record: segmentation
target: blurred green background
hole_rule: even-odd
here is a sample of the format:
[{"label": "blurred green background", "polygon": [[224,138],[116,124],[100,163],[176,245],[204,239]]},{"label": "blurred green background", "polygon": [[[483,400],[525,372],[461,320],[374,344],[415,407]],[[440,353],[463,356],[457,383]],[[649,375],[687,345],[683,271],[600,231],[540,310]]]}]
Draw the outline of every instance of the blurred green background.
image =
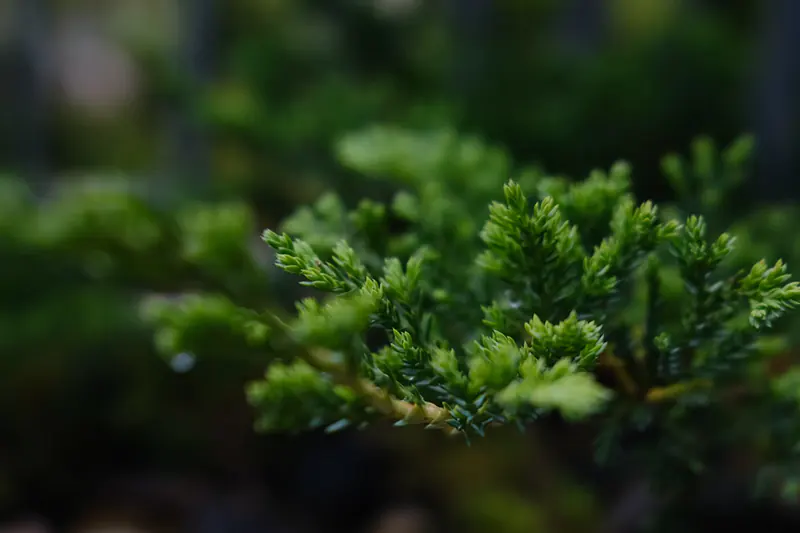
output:
[{"label": "blurred green background", "polygon": [[[264,374],[258,353],[197,360],[182,353],[169,362],[156,355],[151,333],[137,314],[142,297],[211,288],[260,308],[289,307],[299,291],[273,269],[259,233],[333,188],[350,204],[365,196],[385,198],[393,186],[359,176],[337,162],[335,143],[344,135],[379,123],[417,130],[451,129],[506,149],[516,163],[579,179],[622,158],[632,163],[637,196],[702,211],[721,228],[735,222],[748,259],[785,257],[791,267],[800,254],[794,235],[800,105],[800,4],[789,0],[6,0],[0,4],[0,226],[0,525],[0,530],[265,531],[473,532],[622,531],[649,507],[638,499],[635,471],[599,475],[588,456],[591,443],[580,430],[493,434],[471,447],[412,429],[379,429],[338,435],[266,436],[255,434],[243,384]],[[708,135],[724,147],[744,132],[756,135],[756,155],[742,183],[712,202],[695,189],[680,195],[660,168],[666,153],[688,153],[696,135]]]}]

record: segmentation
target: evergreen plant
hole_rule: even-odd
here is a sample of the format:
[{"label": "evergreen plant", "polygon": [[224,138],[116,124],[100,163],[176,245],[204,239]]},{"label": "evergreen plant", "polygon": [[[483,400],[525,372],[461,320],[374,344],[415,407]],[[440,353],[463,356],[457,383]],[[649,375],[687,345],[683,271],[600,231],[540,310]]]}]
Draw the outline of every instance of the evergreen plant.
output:
[{"label": "evergreen plant", "polygon": [[[393,182],[399,190],[389,204],[367,199],[348,209],[334,193],[295,213],[278,231],[266,230],[263,236],[279,268],[313,291],[290,315],[229,303],[212,317],[252,348],[264,352],[266,376],[247,389],[260,431],[293,432],[323,428],[330,432],[383,420],[441,430],[471,440],[500,425],[525,426],[563,420],[595,428],[597,460],[634,462],[649,472],[652,485],[668,498],[680,497],[698,474],[722,465],[733,448],[759,449],[778,473],[772,486],[792,490],[792,466],[799,430],[793,372],[776,379],[764,372],[765,334],[800,301],[800,285],[791,281],[785,263],[760,261],[740,269],[730,262],[737,240],[729,234],[711,231],[705,218],[633,199],[630,166],[623,161],[577,182],[514,166],[505,151],[445,130],[423,134],[385,127],[375,127],[344,138],[336,147],[341,163],[353,172]],[[199,327],[196,307],[172,304],[158,307],[151,317],[170,331],[171,351],[202,350],[186,333]],[[738,174],[752,143],[743,137],[725,153],[727,175]],[[676,161],[666,159],[665,167],[677,183]]]}]

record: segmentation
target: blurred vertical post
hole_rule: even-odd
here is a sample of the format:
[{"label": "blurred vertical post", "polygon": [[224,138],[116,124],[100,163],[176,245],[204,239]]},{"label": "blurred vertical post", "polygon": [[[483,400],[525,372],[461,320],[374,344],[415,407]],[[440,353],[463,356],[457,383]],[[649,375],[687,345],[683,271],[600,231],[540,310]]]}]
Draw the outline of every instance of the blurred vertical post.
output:
[{"label": "blurred vertical post", "polygon": [[800,138],[798,99],[800,95],[800,3],[796,0],[767,0],[762,3],[765,19],[762,68],[764,73],[760,77],[757,125],[759,144],[759,194],[763,200],[773,201],[794,200],[800,192],[800,183],[795,175],[798,171],[797,143]]},{"label": "blurred vertical post", "polygon": [[50,167],[48,142],[49,106],[47,75],[48,69],[48,0],[15,0],[16,25],[16,61],[13,61],[13,73],[6,81],[13,84],[12,95],[13,108],[8,112],[16,115],[14,131],[16,157],[19,170],[29,182],[32,189],[42,193],[50,179],[49,173]]},{"label": "blurred vertical post", "polygon": [[488,59],[488,48],[493,8],[491,0],[451,0],[450,6],[454,30],[458,45],[458,57],[455,67],[455,74],[456,92],[463,97],[469,99],[477,88],[486,70],[486,63]]},{"label": "blurred vertical post", "polygon": [[180,26],[182,30],[176,70],[181,76],[179,105],[173,112],[174,159],[175,175],[172,179],[180,179],[179,187],[203,188],[210,183],[210,161],[208,141],[203,132],[196,113],[198,102],[208,84],[212,80],[214,69],[214,46],[216,39],[216,0],[178,0]]},{"label": "blurred vertical post", "polygon": [[604,40],[607,4],[606,0],[573,0],[564,6],[563,32],[569,46],[579,53],[592,53],[596,51]]}]

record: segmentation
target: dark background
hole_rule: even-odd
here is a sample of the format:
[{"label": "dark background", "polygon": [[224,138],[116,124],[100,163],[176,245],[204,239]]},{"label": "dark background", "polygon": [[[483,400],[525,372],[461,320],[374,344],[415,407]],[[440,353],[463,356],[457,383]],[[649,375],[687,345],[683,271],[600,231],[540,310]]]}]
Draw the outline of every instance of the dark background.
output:
[{"label": "dark background", "polygon": [[[793,0],[349,0],[6,0],[0,4],[0,171],[23,179],[39,200],[73,184],[124,179],[153,200],[240,201],[256,210],[259,229],[270,226],[331,187],[350,200],[381,191],[338,167],[331,146],[342,134],[379,122],[422,128],[449,126],[510,149],[516,161],[579,178],[622,157],[632,163],[638,197],[669,201],[672,194],[658,168],[666,152],[685,151],[694,137],[706,133],[724,145],[746,131],[758,136],[757,166],[738,203],[724,208],[745,211],[763,204],[792,203],[798,194],[800,91],[800,3]],[[256,436],[242,385],[263,375],[263,364],[254,360],[199,361],[187,372],[177,372],[154,353],[151,334],[133,312],[132,284],[102,286],[69,267],[68,252],[38,255],[16,250],[4,239],[1,302],[4,340],[0,346],[0,517],[1,531],[254,531],[484,532],[615,530],[627,507],[644,508],[625,473],[600,479],[586,457],[582,435],[499,432],[471,447],[414,429],[378,429],[343,435]],[[182,280],[162,275],[156,259],[142,262],[136,276],[176,289]],[[293,287],[277,286],[265,305],[286,305],[295,295]],[[0,201],[8,221],[14,206]]]}]

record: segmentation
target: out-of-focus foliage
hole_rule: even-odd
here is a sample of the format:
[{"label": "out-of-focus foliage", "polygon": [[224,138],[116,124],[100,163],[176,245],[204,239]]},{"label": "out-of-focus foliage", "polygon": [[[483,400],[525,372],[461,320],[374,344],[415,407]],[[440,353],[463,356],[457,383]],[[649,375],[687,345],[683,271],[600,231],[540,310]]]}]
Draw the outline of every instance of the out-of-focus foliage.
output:
[{"label": "out-of-focus foliage", "polygon": [[[140,458],[182,457],[191,462],[212,452],[201,436],[209,433],[209,419],[218,416],[234,392],[261,367],[257,358],[224,353],[224,358],[195,361],[193,353],[172,353],[172,370],[155,356],[149,342],[150,333],[139,318],[139,302],[154,292],[192,304],[193,299],[183,294],[197,287],[216,291],[218,302],[237,294],[239,301],[268,302],[268,277],[251,250],[256,222],[248,207],[240,203],[160,203],[143,195],[121,180],[92,180],[54,190],[45,198],[35,198],[20,179],[4,178],[0,181],[0,360],[0,413],[3,423],[0,462],[0,508],[6,509],[36,486],[41,498],[69,487],[80,491],[75,464],[104,465],[104,448],[123,441],[133,464]],[[252,329],[244,321],[232,329],[237,336],[245,328],[258,343],[259,328]],[[201,329],[207,340],[226,342],[225,336]],[[161,347],[171,346],[166,332]],[[205,300],[204,313],[214,312]],[[181,414],[191,404],[191,414]],[[193,365],[193,373],[181,375]]]},{"label": "out-of-focus foliage", "polygon": [[[800,243],[790,235],[798,220],[798,210],[790,205],[766,205],[752,197],[760,184],[754,172],[755,139],[750,135],[742,135],[726,146],[720,147],[707,136],[694,138],[686,157],[673,153],[661,159],[662,172],[675,193],[675,200],[668,208],[673,216],[685,215],[692,212],[701,213],[708,222],[710,231],[721,231],[726,227],[737,240],[737,246],[731,255],[728,270],[732,273],[762,258],[772,261],[783,258],[790,272],[795,272],[800,264]],[[784,321],[779,332],[785,338],[774,346],[784,348],[797,342],[796,321]],[[676,292],[682,290],[673,276],[670,283]]]},{"label": "out-of-focus foliage", "polygon": [[[336,167],[329,147],[344,133],[379,121],[418,128],[451,126],[461,131],[473,131],[510,149],[517,159],[580,175],[589,168],[610,163],[621,154],[648,175],[664,148],[685,142],[699,129],[716,136],[730,137],[744,122],[738,110],[748,72],[746,57],[753,44],[746,27],[754,5],[724,13],[660,0],[639,3],[616,1],[597,19],[568,10],[568,4],[549,0],[476,2],[463,9],[446,2],[387,1],[347,2],[236,0],[227,4],[220,41],[219,80],[199,107],[214,140],[217,175],[252,191],[264,202],[280,210],[279,197],[302,203],[317,195],[322,181],[353,179]],[[639,182],[636,189],[664,191],[660,184]]]}]

